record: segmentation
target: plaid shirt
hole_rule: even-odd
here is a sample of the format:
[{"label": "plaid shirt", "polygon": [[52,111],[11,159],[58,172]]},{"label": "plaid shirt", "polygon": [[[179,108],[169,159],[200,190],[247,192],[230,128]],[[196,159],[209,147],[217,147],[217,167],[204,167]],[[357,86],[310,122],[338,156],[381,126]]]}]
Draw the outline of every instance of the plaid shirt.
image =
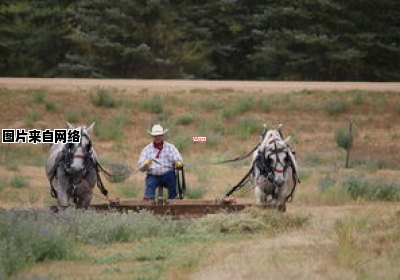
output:
[{"label": "plaid shirt", "polygon": [[[168,142],[164,141],[163,148],[160,153],[159,158],[155,158],[159,150],[154,147],[153,143],[151,143],[144,148],[141,153],[138,164],[139,168],[144,168],[144,160],[149,159],[153,160],[153,161],[147,170],[147,173],[153,175],[161,175],[169,171],[174,169],[176,161],[182,161],[182,157],[176,147],[172,144]],[[155,159],[158,163],[154,162]]]}]

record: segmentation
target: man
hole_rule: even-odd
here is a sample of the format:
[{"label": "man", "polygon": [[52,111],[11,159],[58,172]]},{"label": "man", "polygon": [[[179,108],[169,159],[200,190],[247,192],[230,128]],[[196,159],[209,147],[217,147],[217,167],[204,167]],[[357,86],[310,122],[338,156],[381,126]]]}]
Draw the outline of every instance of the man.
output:
[{"label": "man", "polygon": [[177,168],[179,169],[183,167],[182,158],[176,147],[172,144],[166,141],[164,141],[163,136],[169,129],[164,130],[160,124],[155,124],[152,128],[152,130],[147,132],[153,137],[153,142],[146,146],[141,152],[138,164],[140,169],[144,172],[147,172],[146,181],[146,188],[144,196],[144,200],[154,199],[156,186],[166,186],[168,189],[168,199],[175,199],[177,195],[176,186],[176,177],[174,169]]}]

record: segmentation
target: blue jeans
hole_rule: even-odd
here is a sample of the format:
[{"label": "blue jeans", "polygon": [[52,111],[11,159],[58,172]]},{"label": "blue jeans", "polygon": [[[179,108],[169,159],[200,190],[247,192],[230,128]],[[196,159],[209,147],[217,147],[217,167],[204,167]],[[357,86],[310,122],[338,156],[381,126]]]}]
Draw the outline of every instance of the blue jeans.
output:
[{"label": "blue jeans", "polygon": [[152,199],[154,200],[156,187],[160,186],[164,187],[165,185],[168,189],[168,199],[175,199],[177,195],[176,184],[176,178],[175,171],[172,170],[167,172],[162,175],[154,175],[148,174],[146,178],[146,183],[145,198]]}]

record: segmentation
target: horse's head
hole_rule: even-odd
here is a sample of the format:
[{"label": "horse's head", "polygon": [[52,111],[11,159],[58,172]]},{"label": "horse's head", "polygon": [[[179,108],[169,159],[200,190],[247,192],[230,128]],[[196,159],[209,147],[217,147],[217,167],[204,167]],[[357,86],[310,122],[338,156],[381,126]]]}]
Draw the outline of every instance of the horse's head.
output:
[{"label": "horse's head", "polygon": [[278,139],[271,142],[266,148],[264,152],[267,163],[268,169],[271,173],[270,174],[271,178],[270,179],[275,185],[279,187],[283,185],[285,181],[286,170],[290,165],[290,160],[288,152],[288,147],[286,142],[280,139]]},{"label": "horse's head", "polygon": [[66,123],[70,129],[76,129],[80,130],[81,135],[79,143],[70,143],[66,144],[64,152],[67,156],[69,160],[69,173],[75,175],[87,171],[87,165],[92,159],[92,143],[90,138],[90,134],[93,130],[94,122],[88,127],[84,126],[74,127],[69,123]]},{"label": "horse's head", "polygon": [[294,157],[288,143],[290,137],[285,140],[282,139],[282,133],[279,129],[277,130],[270,130],[266,133],[264,138],[262,142],[259,147],[260,159],[263,163],[262,164],[270,182],[279,187],[285,183],[286,174],[287,168],[295,165],[294,161]]}]

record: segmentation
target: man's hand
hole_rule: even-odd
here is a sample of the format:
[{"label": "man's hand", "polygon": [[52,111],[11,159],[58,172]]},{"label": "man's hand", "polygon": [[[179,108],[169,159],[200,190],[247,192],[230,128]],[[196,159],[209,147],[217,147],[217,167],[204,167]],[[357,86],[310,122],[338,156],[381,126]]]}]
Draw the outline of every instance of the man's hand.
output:
[{"label": "man's hand", "polygon": [[152,160],[150,159],[146,159],[144,162],[144,167],[148,168],[151,164],[152,162]]},{"label": "man's hand", "polygon": [[175,167],[178,169],[182,169],[183,168],[183,164],[182,161],[176,161],[175,163]]}]

